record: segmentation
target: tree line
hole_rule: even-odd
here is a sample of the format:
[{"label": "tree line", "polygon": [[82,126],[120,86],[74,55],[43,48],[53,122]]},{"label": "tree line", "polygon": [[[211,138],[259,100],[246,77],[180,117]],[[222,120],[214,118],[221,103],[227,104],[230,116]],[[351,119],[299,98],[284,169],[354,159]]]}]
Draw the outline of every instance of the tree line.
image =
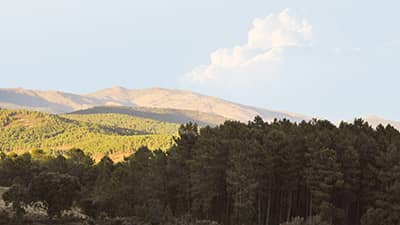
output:
[{"label": "tree line", "polygon": [[2,154],[0,164],[0,186],[12,187],[3,195],[4,200],[13,206],[16,215],[23,215],[25,205],[42,202],[50,218],[60,218],[63,211],[75,206],[91,218],[134,218],[148,224],[166,224],[175,220],[206,221],[210,224],[233,225],[323,225],[395,225],[400,223],[400,133],[390,125],[385,127],[380,124],[375,130],[360,118],[351,123],[343,122],[338,126],[323,120],[295,123],[285,120],[268,123],[258,117],[246,124],[229,120],[220,126],[202,128],[190,123],[180,127],[176,144],[167,151],[151,151],[144,146],[121,162],[114,163],[107,155],[97,164],[81,150],[71,150],[68,154],[51,157],[39,150],[22,156]]}]

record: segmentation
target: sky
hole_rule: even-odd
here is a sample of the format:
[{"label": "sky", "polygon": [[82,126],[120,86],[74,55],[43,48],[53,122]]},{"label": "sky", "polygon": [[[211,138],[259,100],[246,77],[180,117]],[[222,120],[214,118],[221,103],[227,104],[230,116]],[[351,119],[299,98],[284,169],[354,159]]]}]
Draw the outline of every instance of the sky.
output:
[{"label": "sky", "polygon": [[334,120],[345,119],[369,115],[377,115],[389,119],[400,120],[400,105],[397,101],[400,97],[400,15],[398,11],[400,4],[395,1],[342,0],[330,1],[300,0],[258,1],[206,0],[198,1],[176,0],[148,0],[144,1],[130,0],[0,0],[0,87],[5,88],[19,87],[44,90],[59,90],[78,93],[88,93],[104,88],[119,86],[133,89],[154,87],[175,88],[189,90],[241,103],[270,109],[287,111]]}]

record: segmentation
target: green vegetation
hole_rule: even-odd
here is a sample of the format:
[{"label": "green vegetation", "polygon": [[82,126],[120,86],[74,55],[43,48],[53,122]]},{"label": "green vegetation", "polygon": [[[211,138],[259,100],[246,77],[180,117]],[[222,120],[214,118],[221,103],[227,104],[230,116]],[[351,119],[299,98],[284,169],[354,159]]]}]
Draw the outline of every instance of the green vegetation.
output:
[{"label": "green vegetation", "polygon": [[221,124],[228,119],[218,115],[189,110],[168,109],[158,108],[136,107],[135,108],[118,106],[103,106],[99,107],[94,107],[89,109],[77,111],[69,114],[110,114],[121,114],[128,115],[141,118],[146,118],[158,121],[173,123],[183,124],[191,122],[200,125],[198,126],[217,125]]},{"label": "green vegetation", "polygon": [[179,124],[163,122],[159,121],[126,115],[122,114],[108,113],[100,114],[72,114],[60,115],[64,118],[72,120],[86,122],[91,124],[95,124],[103,126],[119,128],[123,128],[136,131],[142,134],[176,134],[179,128]]},{"label": "green vegetation", "polygon": [[12,187],[2,196],[13,209],[13,213],[6,217],[13,220],[30,222],[28,217],[24,215],[24,207],[35,204],[48,213],[47,219],[62,224],[65,219],[64,209],[79,208],[89,219],[75,218],[83,224],[170,225],[217,225],[398,225],[400,220],[400,132],[390,126],[373,128],[359,118],[352,123],[341,123],[338,128],[328,121],[315,120],[296,124],[286,120],[267,123],[257,116],[254,121],[247,124],[229,121],[220,126],[198,129],[197,125],[191,124],[181,125],[176,143],[167,152],[158,150],[152,151],[144,146],[120,163],[114,163],[107,155],[97,163],[80,149],[71,150],[65,155],[51,156],[42,151],[35,151],[31,154],[15,155],[0,154],[0,186]]},{"label": "green vegetation", "polygon": [[[156,121],[112,115],[81,116],[76,115],[66,116],[59,116],[38,112],[23,110],[6,110],[0,109],[0,150],[7,152],[15,151],[18,152],[24,152],[36,149],[42,149],[48,151],[52,151],[67,150],[73,148],[81,148],[93,154],[110,154],[122,152],[132,152],[142,146],[146,146],[151,149],[160,149],[167,150],[173,143],[173,136],[176,135],[176,124],[162,123]],[[146,124],[151,125],[145,129]]]}]

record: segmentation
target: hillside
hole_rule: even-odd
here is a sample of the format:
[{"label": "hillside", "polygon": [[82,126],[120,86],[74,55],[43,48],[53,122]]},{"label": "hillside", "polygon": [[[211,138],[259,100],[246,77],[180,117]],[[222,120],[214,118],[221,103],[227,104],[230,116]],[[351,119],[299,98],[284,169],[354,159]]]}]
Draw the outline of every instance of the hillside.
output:
[{"label": "hillside", "polygon": [[197,111],[186,110],[168,109],[155,108],[137,107],[134,108],[130,107],[106,106],[102,106],[100,107],[96,107],[85,110],[81,110],[70,113],[69,115],[84,114],[118,114],[127,115],[144,119],[146,118],[162,122],[184,124],[190,122],[196,123],[201,126],[210,125],[215,125],[222,124],[227,118],[220,116],[212,114],[204,113]]},{"label": "hillside", "polygon": [[116,113],[111,113],[107,112],[101,113],[88,113],[92,110],[87,110],[80,113],[82,114],[77,114],[79,111],[77,113],[67,114],[60,115],[61,117],[72,120],[90,123],[91,124],[96,124],[101,126],[117,128],[121,128],[135,131],[139,134],[176,134],[180,124],[176,123],[163,122],[158,120],[146,119],[151,117],[141,118],[143,117],[138,117]]},{"label": "hillside", "polygon": [[84,96],[56,91],[48,91],[30,90],[19,88],[13,88],[11,89],[0,89],[0,107],[12,109],[29,109],[46,112],[53,113],[61,113],[70,112],[76,110],[83,109],[97,105],[103,104],[97,100],[93,98],[89,98]]},{"label": "hillside", "polygon": [[305,116],[248,106],[205,95],[200,94],[189,91],[170,89],[156,88],[132,90],[121,87],[115,87],[102,90],[86,95],[81,95],[56,91],[46,91],[28,90],[19,88],[15,89],[0,89],[0,107],[14,109],[24,108],[53,113],[66,113],[86,109],[97,106],[115,106],[136,107],[157,108],[194,111],[219,116],[225,118],[247,122],[248,120],[252,120],[256,115],[262,116],[266,121],[270,121],[276,118],[280,119],[285,118],[295,121],[310,119]]},{"label": "hillside", "polygon": [[[93,154],[99,154],[128,152],[132,152],[142,146],[147,146],[151,149],[168,149],[173,143],[173,137],[176,133],[177,124],[159,123],[158,121],[144,120],[132,118],[114,117],[107,116],[102,119],[98,116],[94,118],[95,122],[91,122],[89,118],[73,116],[58,116],[40,112],[36,112],[25,110],[0,110],[0,150],[7,151],[25,152],[34,149],[42,149],[47,151],[54,150],[67,150],[73,148],[80,148]],[[141,130],[145,126],[141,124],[153,124],[153,129],[151,133],[147,130]],[[111,123],[118,118],[119,122]],[[118,126],[119,123],[126,126]],[[151,130],[151,126],[145,128]]]},{"label": "hillside", "polygon": [[113,88],[103,90],[87,95],[89,97],[95,98],[108,104],[119,105],[134,105],[144,107],[178,109],[189,110],[219,115],[223,117],[235,120],[245,121],[252,120],[257,115],[262,116],[265,120],[270,121],[276,118],[287,118],[294,121],[299,121],[308,118],[304,116],[294,116],[288,113],[256,108],[235,103],[214,97],[203,95],[189,91],[178,90],[159,88],[155,88],[136,90],[131,90],[121,87],[115,87]]}]

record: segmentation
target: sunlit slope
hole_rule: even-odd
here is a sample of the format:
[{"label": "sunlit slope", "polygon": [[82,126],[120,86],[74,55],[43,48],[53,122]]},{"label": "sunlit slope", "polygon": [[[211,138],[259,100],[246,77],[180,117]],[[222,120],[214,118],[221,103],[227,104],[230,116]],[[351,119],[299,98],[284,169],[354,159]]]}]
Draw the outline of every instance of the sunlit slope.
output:
[{"label": "sunlit slope", "polygon": [[121,128],[135,131],[139,134],[173,134],[177,133],[180,124],[176,123],[171,123],[165,122],[133,116],[128,115],[124,114],[112,113],[97,113],[89,114],[87,110],[81,113],[85,112],[88,114],[65,114],[60,116],[64,118],[77,121],[86,122],[92,124],[114,128]]},{"label": "sunlit slope", "polygon": [[[158,121],[143,120],[145,121],[137,120],[136,123],[149,123],[154,125],[153,133],[146,130],[141,130],[142,125],[134,125],[134,120],[115,122],[115,125],[111,125],[111,119],[107,117],[103,119],[95,118],[98,120],[109,121],[107,122],[91,122],[84,119],[70,118],[39,112],[24,110],[6,110],[2,109],[0,112],[0,149],[4,151],[13,151],[22,152],[34,149],[55,150],[65,150],[73,148],[80,148],[88,152],[96,154],[100,153],[102,154],[120,152],[132,152],[142,146],[146,146],[152,149],[168,149],[173,143],[173,135],[177,132],[173,128],[178,126],[175,124],[165,124],[155,125]],[[125,124],[126,126],[117,126],[118,123]],[[156,133],[159,131],[166,131],[162,133]]]},{"label": "sunlit slope", "polygon": [[218,125],[223,123],[227,118],[213,114],[196,111],[188,110],[169,109],[159,108],[135,107],[109,106],[103,106],[99,107],[96,107],[84,110],[80,110],[75,112],[70,113],[69,115],[84,115],[107,114],[119,114],[131,116],[144,119],[149,119],[165,123],[171,123],[184,124],[189,122],[196,123],[201,126],[210,125]]}]

